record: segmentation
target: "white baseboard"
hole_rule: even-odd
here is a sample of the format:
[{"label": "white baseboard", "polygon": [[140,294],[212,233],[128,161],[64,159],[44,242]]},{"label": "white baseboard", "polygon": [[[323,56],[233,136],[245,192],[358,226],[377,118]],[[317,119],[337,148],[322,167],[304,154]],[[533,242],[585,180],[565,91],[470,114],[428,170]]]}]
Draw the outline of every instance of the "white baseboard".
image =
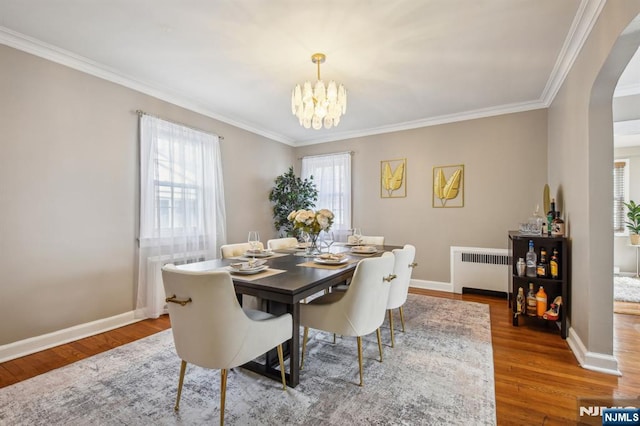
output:
[{"label": "white baseboard", "polygon": [[577,333],[571,328],[569,328],[569,333],[567,338],[567,342],[579,363],[584,368],[590,370],[612,375],[622,376],[621,372],[619,372],[617,359],[612,355],[591,352],[587,350]]},{"label": "white baseboard", "polygon": [[0,346],[0,363],[24,356],[60,345],[104,332],[130,324],[141,320],[142,318],[134,316],[134,311],[130,311],[122,314],[71,327],[46,334],[14,342]]},{"label": "white baseboard", "polygon": [[429,281],[423,280],[411,279],[410,286],[411,287],[430,290],[440,291],[453,293],[453,286],[451,283],[443,282]]}]

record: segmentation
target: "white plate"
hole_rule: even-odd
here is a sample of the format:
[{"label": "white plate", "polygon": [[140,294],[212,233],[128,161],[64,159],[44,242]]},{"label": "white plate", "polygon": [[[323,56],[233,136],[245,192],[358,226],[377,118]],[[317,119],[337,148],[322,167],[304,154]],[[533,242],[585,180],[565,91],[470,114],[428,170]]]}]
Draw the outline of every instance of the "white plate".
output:
[{"label": "white plate", "polygon": [[351,248],[351,251],[355,253],[366,254],[372,254],[377,252],[376,248],[372,246],[356,246]]},{"label": "white plate", "polygon": [[230,266],[227,267],[227,269],[230,273],[244,275],[249,275],[258,273],[264,271],[268,269],[268,265],[264,265],[251,269],[236,269]]},{"label": "white plate", "polygon": [[333,265],[347,263],[349,260],[348,256],[338,260],[326,259],[324,259],[316,257],[315,259],[314,257],[314,262],[321,264],[328,264]]},{"label": "white plate", "polygon": [[258,258],[263,257],[268,257],[273,255],[273,252],[271,251],[263,250],[265,251],[258,252],[254,252],[248,251],[244,253],[244,257],[254,257]]},{"label": "white plate", "polygon": [[232,263],[228,266],[231,266],[234,270],[249,269],[254,269],[263,265],[267,263],[267,260],[261,259],[251,259],[249,260],[244,262],[240,262]]}]

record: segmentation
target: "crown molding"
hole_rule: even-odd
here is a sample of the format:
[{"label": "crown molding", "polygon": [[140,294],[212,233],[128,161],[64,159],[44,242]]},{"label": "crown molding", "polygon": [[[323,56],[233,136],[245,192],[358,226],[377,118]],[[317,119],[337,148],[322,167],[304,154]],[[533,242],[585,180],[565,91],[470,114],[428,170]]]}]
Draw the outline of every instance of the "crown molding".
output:
[{"label": "crown molding", "polygon": [[298,147],[343,140],[414,129],[471,120],[527,111],[546,108],[547,106],[541,101],[533,101],[529,102],[516,103],[452,114],[433,117],[385,126],[366,129],[358,131],[334,133],[332,136],[297,143],[294,145]]},{"label": "crown molding", "polygon": [[294,141],[281,135],[256,128],[248,124],[222,116],[204,107],[196,101],[181,96],[164,87],[146,83],[89,59],[1,26],[0,27],[0,43],[25,52],[51,61],[116,84],[129,88],[211,118],[267,138],[294,147]]},{"label": "crown molding", "polygon": [[575,16],[557,60],[552,71],[549,79],[542,93],[541,98],[546,106],[550,106],[565,80],[577,57],[593,28],[607,0],[582,0]]},{"label": "crown molding", "polygon": [[614,97],[620,97],[638,95],[640,94],[640,84],[631,84],[629,85],[621,86],[617,86],[614,92]]},{"label": "crown molding", "polygon": [[554,67],[539,100],[505,105],[428,118],[385,126],[350,132],[338,132],[326,137],[305,141],[296,141],[280,134],[259,129],[250,124],[219,115],[203,106],[198,102],[173,93],[167,88],[142,82],[132,77],[81,56],[0,26],[0,42],[17,49],[143,93],[203,115],[275,141],[294,147],[304,146],[413,129],[525,111],[549,107],[567,76],[607,0],[582,0]]}]

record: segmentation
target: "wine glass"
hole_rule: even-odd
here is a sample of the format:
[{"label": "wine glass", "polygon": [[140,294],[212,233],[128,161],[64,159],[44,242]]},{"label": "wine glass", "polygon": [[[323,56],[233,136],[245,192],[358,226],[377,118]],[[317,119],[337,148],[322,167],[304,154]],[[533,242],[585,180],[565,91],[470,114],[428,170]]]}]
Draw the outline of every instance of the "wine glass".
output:
[{"label": "wine glass", "polygon": [[353,231],[354,243],[356,244],[360,244],[362,237],[362,233],[361,228],[354,228]]},{"label": "wine glass", "polygon": [[248,241],[250,248],[251,251],[258,251],[260,247],[260,236],[258,231],[250,231],[248,235]]},{"label": "wine glass", "polygon": [[331,246],[334,242],[335,241],[334,234],[332,231],[325,231],[324,234],[323,238],[324,242],[327,246],[327,252],[331,254]]}]

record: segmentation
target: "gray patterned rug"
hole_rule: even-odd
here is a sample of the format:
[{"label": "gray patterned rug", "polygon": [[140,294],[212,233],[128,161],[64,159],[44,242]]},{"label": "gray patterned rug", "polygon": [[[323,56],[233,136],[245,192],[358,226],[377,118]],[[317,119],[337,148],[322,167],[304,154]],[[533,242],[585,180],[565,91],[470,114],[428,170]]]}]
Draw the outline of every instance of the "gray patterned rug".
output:
[{"label": "gray patterned rug", "polygon": [[[489,310],[487,305],[410,294],[405,309],[406,333],[396,332],[396,348],[384,347],[384,363],[379,363],[375,333],[363,338],[364,388],[359,387],[356,338],[338,338],[336,346],[332,344],[332,335],[319,332],[310,334],[308,353],[299,386],[282,391],[280,383],[239,368],[229,372],[225,418],[228,425],[368,425],[372,424],[439,425],[492,425],[496,423],[494,381]],[[180,361],[174,351],[171,329],[0,390],[0,425],[190,425],[217,424],[219,417],[219,371],[188,366],[179,413],[174,412]],[[390,342],[387,322],[382,330],[383,342]]]}]

